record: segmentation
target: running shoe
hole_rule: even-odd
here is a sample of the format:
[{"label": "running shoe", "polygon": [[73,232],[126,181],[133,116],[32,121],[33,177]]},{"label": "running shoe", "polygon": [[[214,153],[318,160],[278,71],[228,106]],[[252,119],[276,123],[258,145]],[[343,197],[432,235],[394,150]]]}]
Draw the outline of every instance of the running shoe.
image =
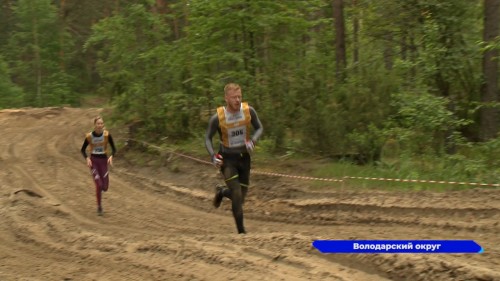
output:
[{"label": "running shoe", "polygon": [[213,200],[213,205],[215,208],[219,208],[221,204],[223,197],[223,190],[224,186],[221,185],[217,185],[215,189],[215,194]]}]

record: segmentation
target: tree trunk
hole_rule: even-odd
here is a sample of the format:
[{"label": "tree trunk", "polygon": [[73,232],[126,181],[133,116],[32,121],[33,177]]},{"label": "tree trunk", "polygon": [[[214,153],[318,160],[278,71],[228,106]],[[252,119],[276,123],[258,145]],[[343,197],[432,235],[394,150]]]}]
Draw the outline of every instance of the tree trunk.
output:
[{"label": "tree trunk", "polygon": [[0,47],[2,47],[7,43],[5,38],[6,34],[9,34],[14,28],[15,30],[14,18],[13,14],[12,7],[14,4],[12,0],[2,0],[4,1],[0,1],[0,38],[2,38],[2,41],[0,41]]},{"label": "tree trunk", "polygon": [[[353,24],[353,64],[356,66],[359,61],[359,25],[360,27],[358,12],[356,12],[353,16],[353,20],[352,18]],[[357,6],[357,0],[352,0],[353,11],[354,10],[360,10]]]},{"label": "tree trunk", "polygon": [[39,107],[43,106],[42,96],[41,85],[42,81],[41,60],[40,50],[38,28],[38,22],[37,17],[33,18],[33,38],[34,42],[33,44],[35,61],[34,62],[35,66],[36,84],[36,103]]},{"label": "tree trunk", "polygon": [[392,34],[388,33],[384,36],[385,38],[384,49],[383,53],[384,61],[385,68],[388,70],[392,70],[394,62],[394,56],[393,43],[393,38]]},{"label": "tree trunk", "polygon": [[[498,83],[498,63],[499,51],[494,49],[483,52],[483,74],[484,80],[481,89],[481,100],[484,105],[481,109],[480,114],[480,140],[485,141],[495,138],[498,132],[498,110],[495,103],[499,102]],[[500,0],[484,0],[484,29],[483,40],[487,43],[491,43],[500,35],[499,31],[500,15]]]},{"label": "tree trunk", "polygon": [[65,69],[65,61],[64,56],[65,58],[64,46],[65,42],[64,41],[64,36],[66,24],[65,17],[65,8],[66,0],[61,0],[59,17],[60,15],[60,23],[59,28],[60,26],[59,43],[59,60],[60,68],[63,72]]},{"label": "tree trunk", "polygon": [[345,27],[343,11],[343,0],[332,0],[333,16],[334,20],[335,34],[335,40],[336,62],[336,75],[338,80],[343,81],[345,80],[346,57],[345,36]]}]

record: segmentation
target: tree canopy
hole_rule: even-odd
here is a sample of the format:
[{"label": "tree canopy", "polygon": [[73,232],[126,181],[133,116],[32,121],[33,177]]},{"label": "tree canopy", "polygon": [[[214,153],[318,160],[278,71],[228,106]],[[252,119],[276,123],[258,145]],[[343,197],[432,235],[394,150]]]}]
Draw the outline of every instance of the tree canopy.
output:
[{"label": "tree canopy", "polygon": [[160,140],[167,136],[179,140],[196,137],[203,133],[208,117],[223,101],[222,89],[227,82],[240,83],[245,98],[257,109],[266,129],[265,140],[270,148],[280,151],[300,146],[302,150],[329,157],[359,153],[368,161],[378,161],[387,141],[398,141],[407,154],[433,153],[437,155],[454,153],[468,142],[496,140],[499,125],[498,98],[499,1],[441,0],[376,1],[360,0],[299,0],[285,1],[263,0],[201,0],[149,1],[3,0],[1,13],[0,46],[3,55],[0,59],[0,107],[71,105],[78,106],[82,96],[98,94],[105,97],[114,108],[114,118],[124,123],[141,122],[141,136]]}]

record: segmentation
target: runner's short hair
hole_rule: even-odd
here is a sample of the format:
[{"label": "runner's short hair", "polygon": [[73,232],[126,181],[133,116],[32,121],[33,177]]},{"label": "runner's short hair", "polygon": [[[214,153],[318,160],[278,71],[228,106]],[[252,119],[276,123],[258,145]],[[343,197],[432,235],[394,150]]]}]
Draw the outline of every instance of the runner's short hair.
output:
[{"label": "runner's short hair", "polygon": [[228,83],[230,84],[226,84],[224,88],[224,93],[226,94],[230,91],[236,91],[241,90],[241,88],[239,84],[233,83]]}]

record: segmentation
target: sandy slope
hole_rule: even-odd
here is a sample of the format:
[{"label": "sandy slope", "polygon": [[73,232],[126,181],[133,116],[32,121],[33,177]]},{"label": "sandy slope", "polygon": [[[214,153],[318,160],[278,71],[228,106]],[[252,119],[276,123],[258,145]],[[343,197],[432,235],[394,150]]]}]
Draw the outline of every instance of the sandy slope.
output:
[{"label": "sandy slope", "polygon": [[[85,131],[91,129],[91,118],[99,113],[99,109],[45,108],[0,111],[0,219],[0,280],[500,280],[500,190],[477,189],[459,192],[437,193],[422,192],[404,193],[373,191],[351,191],[334,188],[332,192],[319,192],[308,188],[308,182],[258,175],[253,176],[253,186],[245,207],[248,235],[236,235],[228,201],[215,211],[210,205],[212,187],[218,180],[212,167],[174,156],[161,168],[130,166],[125,152],[117,155],[111,174],[111,188],[104,196],[105,216],[96,217],[94,193],[89,173],[79,152]],[[315,239],[473,239],[485,248],[485,253],[466,255],[420,254],[322,255],[310,245]],[[172,173],[167,167],[174,162],[180,172]]]}]

